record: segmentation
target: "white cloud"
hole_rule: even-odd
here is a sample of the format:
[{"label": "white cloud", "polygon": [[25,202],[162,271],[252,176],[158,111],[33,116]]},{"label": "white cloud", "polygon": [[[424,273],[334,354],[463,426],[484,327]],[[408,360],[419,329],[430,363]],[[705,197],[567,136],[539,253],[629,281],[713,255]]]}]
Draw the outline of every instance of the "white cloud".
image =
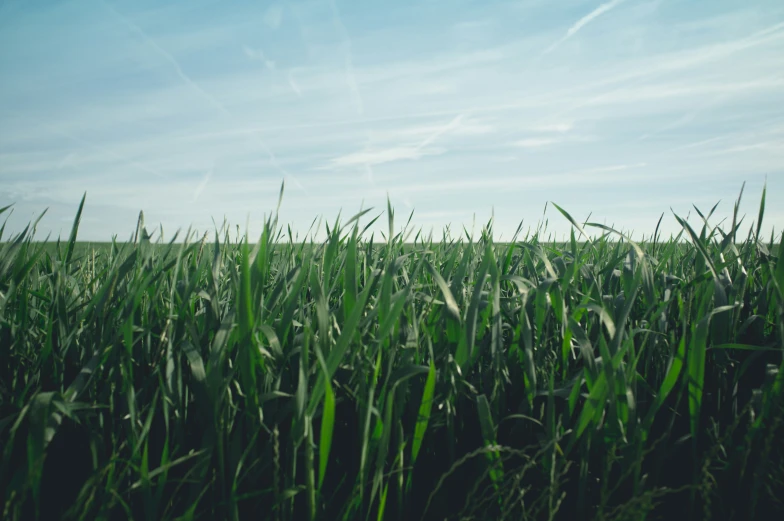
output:
[{"label": "white cloud", "polygon": [[272,60],[268,59],[264,53],[262,49],[253,49],[246,45],[242,47],[245,54],[249,59],[262,62],[268,70],[275,70],[277,64]]},{"label": "white cloud", "polygon": [[778,141],[766,141],[733,146],[724,148],[710,152],[709,155],[719,155],[743,153],[752,151],[756,152],[763,151],[775,153],[784,153],[784,140],[780,140]]},{"label": "white cloud", "polygon": [[554,123],[540,126],[536,127],[537,131],[544,132],[565,133],[569,131],[574,128],[574,124],[571,122],[562,122],[560,123]]},{"label": "white cloud", "polygon": [[525,148],[538,148],[547,146],[555,144],[561,141],[557,139],[545,138],[527,138],[515,142],[514,145],[518,147]]},{"label": "white cloud", "polygon": [[637,103],[645,101],[652,101],[673,98],[701,98],[708,95],[717,95],[737,93],[750,93],[756,91],[772,90],[776,91],[784,87],[784,76],[747,81],[720,83],[704,83],[682,82],[678,84],[652,84],[644,86],[629,86],[610,91],[580,103],[580,107],[586,107],[591,105],[622,104]]},{"label": "white cloud", "polygon": [[[697,67],[723,60],[741,52],[777,43],[784,39],[784,21],[767,27],[744,37],[718,43],[704,44],[696,47],[681,49],[637,60],[636,66],[628,67],[622,67],[620,74],[601,80],[591,86],[597,87],[680,71],[685,69],[692,70]],[[757,55],[752,63],[747,60],[738,62],[738,65],[750,64],[759,67],[765,67],[768,59],[762,59],[765,55]]]},{"label": "white cloud", "polygon": [[449,182],[399,184],[394,186],[394,190],[400,194],[433,193],[441,194],[446,193],[466,193],[478,190],[521,189],[567,184],[571,186],[590,184],[596,185],[621,182],[632,183],[638,181],[627,171],[641,169],[648,166],[645,162],[634,164],[623,164],[581,169],[569,172],[558,172],[543,174],[520,175],[513,177],[494,177],[488,178],[482,177],[470,179],[450,179]]},{"label": "white cloud", "polygon": [[439,155],[444,153],[446,149],[425,149],[418,147],[400,147],[396,148],[391,148],[375,150],[368,150],[349,154],[335,158],[331,162],[332,166],[343,167],[369,164],[374,165],[404,160],[416,160],[424,156],[433,155]]},{"label": "white cloud", "polygon": [[[457,116],[449,122],[443,125],[427,124],[412,126],[408,126],[404,124],[387,129],[373,130],[373,136],[375,140],[390,140],[394,141],[403,140],[421,139],[432,135],[439,134],[443,131],[452,136],[471,137],[481,136],[490,134],[496,131],[495,126],[489,123],[474,120],[462,114]],[[454,120],[460,118],[457,122]]]},{"label": "white cloud", "polygon": [[[621,2],[592,0],[597,8],[579,20],[558,18],[551,2],[533,2],[513,20],[509,5],[483,7],[480,18],[492,19],[492,27],[455,26],[455,20],[471,20],[467,12],[435,23],[417,7],[403,6],[388,20],[359,18],[352,3],[288,4],[269,20],[276,32],[266,27],[267,5],[247,4],[218,18],[218,26],[168,23],[181,14],[183,6],[149,9],[137,4],[122,3],[125,20],[67,3],[68,8],[90,16],[90,24],[67,30],[49,19],[63,52],[39,45],[46,9],[12,28],[26,27],[22,56],[1,57],[0,67],[25,65],[0,87],[0,177],[39,202],[48,197],[77,203],[84,185],[94,197],[125,208],[158,208],[183,224],[203,217],[202,212],[237,212],[274,202],[281,178],[288,179],[284,206],[301,209],[307,218],[364,200],[383,205],[387,192],[438,219],[445,191],[462,207],[510,203],[512,190],[542,198],[550,191],[583,195],[595,185],[630,196],[636,182],[650,186],[676,176],[695,187],[700,175],[716,175],[715,191],[769,171],[771,201],[782,193],[778,184],[782,145],[784,76],[779,72],[784,43],[783,9],[742,7],[728,14],[709,3],[694,8],[694,20],[665,22],[661,13],[631,2],[603,20],[612,30],[578,34]],[[537,63],[535,55],[550,44],[580,35],[579,59],[560,51]],[[85,51],[74,43],[77,30],[91,41],[104,36],[105,49]],[[594,140],[577,154],[564,154],[565,146]],[[554,20],[564,29],[556,35],[543,27]],[[645,188],[644,197],[662,201],[666,196]],[[12,37],[0,30],[0,46],[7,47]],[[589,169],[606,161],[616,168]],[[156,194],[140,187],[155,183]],[[68,57],[89,57],[84,64]],[[552,16],[541,25],[536,17]]]}]

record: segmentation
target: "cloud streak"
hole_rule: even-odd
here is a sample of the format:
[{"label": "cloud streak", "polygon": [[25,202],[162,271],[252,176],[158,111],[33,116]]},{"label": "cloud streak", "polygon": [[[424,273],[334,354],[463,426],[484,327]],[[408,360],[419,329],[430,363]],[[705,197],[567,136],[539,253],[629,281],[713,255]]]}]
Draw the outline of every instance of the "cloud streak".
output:
[{"label": "cloud streak", "polygon": [[585,16],[580,19],[569,28],[562,38],[555,42],[544,51],[544,54],[549,54],[562,44],[571,38],[576,34],[584,27],[600,16],[610,11],[625,2],[625,0],[611,0],[608,2],[604,3]]},{"label": "cloud streak", "polygon": [[[107,4],[102,1],[105,8],[145,41],[156,53],[170,64],[180,79],[188,86],[197,92],[225,117],[231,120],[236,119],[223,103],[209,93],[187,75],[175,57],[160,46],[140,27],[128,18]],[[268,156],[270,162],[285,178],[289,180],[300,190],[306,190],[299,180],[280,165],[274,152],[256,136],[252,135],[248,137],[258,144]],[[262,53],[261,57],[267,62]]]},{"label": "cloud streak", "polygon": [[101,4],[120,21],[135,33],[162,58],[169,63],[179,78],[192,89],[198,93],[216,109],[226,116],[232,116],[224,105],[201,87],[186,74],[176,59],[159,45],[140,27],[127,17],[116,10],[111,6],[102,0]]},{"label": "cloud streak", "polygon": [[440,137],[460,127],[465,114],[457,114],[449,123],[438,129],[419,144],[415,149],[420,150],[436,141]]},{"label": "cloud streak", "polygon": [[[650,201],[652,209],[671,198],[671,179],[706,198],[731,199],[743,180],[754,191],[768,173],[770,205],[784,196],[781,133],[784,128],[784,75],[779,72],[784,43],[784,7],[776,0],[758,0],[754,6],[697,3],[679,21],[677,3],[655,10],[656,1],[637,4],[596,0],[576,16],[549,3],[515,3],[499,0],[448,6],[442,2],[419,4],[308,2],[241,3],[230,10],[207,0],[161,7],[150,0],[112,0],[108,11],[78,2],[48,4],[34,9],[22,2],[0,32],[0,46],[17,50],[0,54],[0,68],[10,79],[0,83],[0,205],[23,193],[29,206],[78,202],[83,187],[110,207],[132,209],[141,206],[169,229],[226,215],[233,222],[244,222],[246,213],[273,207],[282,176],[287,183],[283,219],[302,232],[316,215],[332,216],[340,209],[384,205],[387,195],[439,223],[450,219],[450,207],[480,214],[495,205],[499,231],[509,236],[508,219],[538,219],[543,200],[556,193],[566,209],[591,207],[622,216],[615,201]],[[106,237],[119,220],[105,216],[84,227],[85,237]],[[483,19],[483,26],[455,30],[456,21]],[[580,38],[579,58],[566,50]],[[531,61],[549,47],[562,50]]]},{"label": "cloud streak", "polygon": [[424,150],[420,147],[397,147],[391,148],[362,151],[341,156],[332,160],[331,164],[336,167],[345,167],[361,165],[366,165],[370,166],[404,160],[415,160],[427,155],[440,155],[447,151],[443,149],[434,149]]},{"label": "cloud streak", "polygon": [[214,165],[205,175],[198,185],[196,187],[194,191],[192,201],[197,202],[200,196],[212,178],[214,170]]},{"label": "cloud streak", "polygon": [[513,144],[516,146],[522,148],[537,148],[544,147],[558,143],[561,140],[550,138],[527,138],[518,141]]},{"label": "cloud streak", "polygon": [[333,23],[341,38],[344,50],[345,72],[346,83],[348,86],[355,103],[357,112],[361,116],[364,112],[364,103],[359,88],[354,71],[352,45],[351,40],[344,24],[337,6],[334,0],[329,0],[329,2],[333,17]]}]

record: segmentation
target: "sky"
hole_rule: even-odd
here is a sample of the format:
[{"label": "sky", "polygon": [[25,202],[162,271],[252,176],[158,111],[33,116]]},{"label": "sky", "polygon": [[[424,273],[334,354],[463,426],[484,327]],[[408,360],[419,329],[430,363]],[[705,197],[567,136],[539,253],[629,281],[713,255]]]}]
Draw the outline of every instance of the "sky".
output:
[{"label": "sky", "polygon": [[279,220],[303,240],[318,216],[332,223],[340,212],[345,220],[362,209],[373,208],[368,217],[384,213],[389,197],[400,229],[413,210],[412,226],[439,239],[448,225],[455,237],[493,220],[496,239],[510,239],[521,221],[525,230],[545,218],[556,237],[568,233],[570,224],[547,202],[556,202],[581,222],[589,218],[635,235],[651,235],[661,214],[664,236],[680,231],[674,213],[699,223],[693,204],[704,213],[720,201],[711,223],[727,218],[745,181],[741,212],[755,220],[763,185],[767,183],[766,233],[784,228],[784,3],[780,0],[434,0],[410,1],[308,0],[304,1],[0,0],[0,206],[15,204],[5,232],[17,232],[47,208],[35,237],[67,237],[82,194],[88,192],[79,239],[95,241],[130,238],[142,209],[149,229],[162,226],[167,239],[179,228],[210,232],[225,221],[258,234],[264,216],[275,209],[282,180],[286,183]]}]

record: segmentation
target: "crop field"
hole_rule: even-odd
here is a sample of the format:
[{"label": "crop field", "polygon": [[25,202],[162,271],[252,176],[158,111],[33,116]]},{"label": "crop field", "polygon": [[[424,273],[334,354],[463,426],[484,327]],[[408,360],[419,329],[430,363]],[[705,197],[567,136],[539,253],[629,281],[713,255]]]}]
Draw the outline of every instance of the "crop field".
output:
[{"label": "crop field", "polygon": [[[578,222],[556,205],[557,214],[572,226],[570,241],[554,243],[543,228],[518,233],[509,243],[494,244],[491,221],[477,235],[435,240],[397,222],[390,206],[382,218],[366,212],[328,226],[324,243],[296,243],[272,213],[258,239],[232,236],[226,229],[165,244],[152,241],[141,217],[132,240],[101,245],[78,243],[80,204],[69,240],[56,244],[34,242],[34,226],[0,241],[0,517],[10,521],[71,519],[202,520],[494,520],[784,519],[784,246],[780,237],[762,237],[765,192],[754,222],[734,212],[731,222],[712,223],[712,212],[699,213],[700,227],[680,218],[681,234],[663,239],[654,221],[650,236],[638,242],[605,225]],[[382,243],[366,230],[383,218],[389,223]]]}]

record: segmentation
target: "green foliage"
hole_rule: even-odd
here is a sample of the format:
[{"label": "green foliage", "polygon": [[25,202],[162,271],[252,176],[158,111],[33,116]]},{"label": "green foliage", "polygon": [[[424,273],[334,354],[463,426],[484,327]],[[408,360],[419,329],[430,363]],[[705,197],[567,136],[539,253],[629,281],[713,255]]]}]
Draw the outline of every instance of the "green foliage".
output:
[{"label": "green foliage", "polygon": [[508,244],[494,244],[491,221],[479,234],[433,242],[405,226],[397,230],[390,203],[384,245],[365,238],[359,223],[369,210],[329,227],[323,244],[285,242],[275,214],[267,219],[257,245],[218,228],[211,243],[186,232],[182,244],[153,242],[141,214],[132,242],[91,245],[76,242],[84,197],[65,246],[34,242],[34,223],[0,243],[0,500],[3,519],[278,519],[637,519],[666,516],[745,519],[762,512],[784,513],[784,452],[779,441],[784,433],[784,239],[767,243],[760,237],[765,197],[747,238],[739,241],[738,203],[728,231],[709,224],[714,209],[700,215],[700,228],[675,215],[684,232],[665,241],[656,230],[650,239],[634,242],[624,233],[597,223],[581,223],[559,205],[554,207],[574,228],[568,244],[549,243],[545,225]]}]

